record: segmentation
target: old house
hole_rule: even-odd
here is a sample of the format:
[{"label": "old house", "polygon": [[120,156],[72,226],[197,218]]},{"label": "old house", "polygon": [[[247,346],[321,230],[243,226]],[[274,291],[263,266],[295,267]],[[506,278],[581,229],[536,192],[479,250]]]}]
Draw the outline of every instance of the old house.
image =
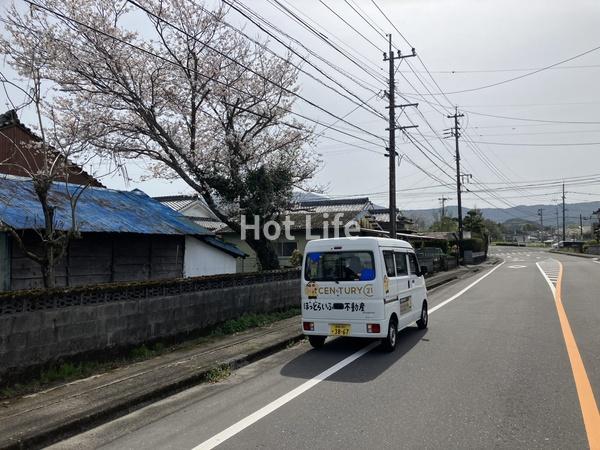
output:
[{"label": "old house", "polygon": [[[311,240],[328,236],[333,237],[333,219],[337,215],[344,224],[354,220],[360,223],[360,227],[381,230],[375,222],[370,218],[369,209],[374,207],[367,197],[362,198],[336,199],[309,198],[311,199],[296,198],[290,210],[285,213],[294,224],[290,227],[291,240],[286,238],[284,233],[273,243],[281,266],[285,267],[290,265],[290,258],[295,250],[303,253],[307,240],[307,235]],[[250,272],[258,270],[257,260],[254,252],[246,242],[242,240],[240,234],[235,232],[218,220],[202,200],[194,196],[157,197],[164,204],[188,216],[197,223],[207,226],[213,226],[213,230],[223,238],[223,240],[236,246],[249,256],[237,260],[237,272]]]},{"label": "old house", "polygon": [[160,202],[164,205],[184,215],[197,224],[211,231],[216,232],[226,227],[226,226],[211,210],[203,199],[197,195],[181,195],[154,197],[154,199]]},{"label": "old house", "polygon": [[[182,215],[154,200],[139,190],[122,191],[88,186],[82,193],[76,208],[76,222],[82,237],[71,241],[63,258],[57,263],[55,280],[57,286],[71,286],[101,283],[161,279],[235,272],[237,259],[245,254],[235,246],[221,241],[209,230],[192,222]],[[0,290],[14,290],[42,287],[42,280],[39,265],[25,256],[15,241],[6,230],[6,224],[17,231],[34,251],[40,239],[36,232],[44,222],[40,203],[37,199],[30,179],[3,175],[0,179]],[[56,207],[55,218],[56,228],[66,230],[71,228],[71,211],[68,194],[81,186],[56,182],[50,192],[50,203]]]},{"label": "old house", "polygon": [[[22,123],[21,123],[15,110],[12,110],[0,115],[0,174],[20,176],[28,176],[27,170],[34,171],[39,168],[43,167],[43,163],[44,155],[32,149],[31,145],[22,145],[38,142],[42,139]],[[81,168],[69,161],[66,172],[66,177],[69,183],[81,185],[88,185],[96,187],[104,187],[101,183]],[[67,181],[64,176],[59,176],[58,180],[63,181]]]}]

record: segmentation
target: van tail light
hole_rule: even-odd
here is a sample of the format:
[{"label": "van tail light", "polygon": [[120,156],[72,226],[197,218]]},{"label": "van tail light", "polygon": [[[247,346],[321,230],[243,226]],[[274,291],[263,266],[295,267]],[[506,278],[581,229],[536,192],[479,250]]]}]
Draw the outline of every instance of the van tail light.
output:
[{"label": "van tail light", "polygon": [[314,323],[312,322],[303,322],[303,330],[306,331],[314,331]]},{"label": "van tail light", "polygon": [[367,332],[370,333],[380,333],[381,330],[380,325],[381,324],[367,324]]}]

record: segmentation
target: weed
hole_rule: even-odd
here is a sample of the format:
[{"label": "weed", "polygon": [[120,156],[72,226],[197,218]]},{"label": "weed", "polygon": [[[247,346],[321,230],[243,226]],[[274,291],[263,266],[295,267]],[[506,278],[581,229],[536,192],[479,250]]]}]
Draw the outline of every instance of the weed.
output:
[{"label": "weed", "polygon": [[231,371],[230,366],[225,364],[225,365],[218,366],[209,370],[205,377],[206,382],[212,383],[216,383],[223,380],[227,378],[231,375]]}]

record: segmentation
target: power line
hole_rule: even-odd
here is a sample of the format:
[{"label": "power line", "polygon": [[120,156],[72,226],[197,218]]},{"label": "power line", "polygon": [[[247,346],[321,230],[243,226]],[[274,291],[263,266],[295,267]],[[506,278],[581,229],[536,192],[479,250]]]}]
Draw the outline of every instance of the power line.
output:
[{"label": "power line", "polygon": [[600,145],[600,142],[591,142],[569,143],[516,143],[498,142],[476,141],[472,141],[473,143],[480,144],[492,145],[505,146],[516,146],[521,147],[525,146],[534,147],[554,147],[577,146],[581,146]]},{"label": "power line", "polygon": [[553,68],[557,66],[581,57],[596,51],[600,49],[600,46],[598,46],[580,53],[576,55],[557,62],[532,71],[522,75],[514,77],[494,83],[473,88],[449,92],[442,92],[439,94],[434,95],[457,94],[471,92],[486,89],[504,84],[518,80],[523,78],[528,77],[546,70]]},{"label": "power line", "polygon": [[267,82],[289,94],[295,96],[314,108],[331,116],[363,132],[383,141],[385,140],[377,135],[345,120],[327,110],[327,109],[321,106],[288,88],[277,83],[258,72],[246,64],[240,62],[234,58],[219,50],[207,42],[197,38],[178,26],[171,23],[138,3],[134,0],[125,0],[129,3],[135,6],[142,11],[183,34],[189,38],[205,46],[212,51],[236,64]]},{"label": "power line", "polygon": [[517,137],[521,136],[542,135],[557,134],[555,135],[574,134],[599,133],[600,133],[600,130],[573,130],[569,131],[558,131],[536,132],[514,133],[502,133],[482,134],[476,133],[476,136],[481,137],[495,137],[504,136]]},{"label": "power line", "polygon": [[477,112],[468,110],[463,110],[471,114],[480,116],[496,118],[512,120],[516,120],[532,122],[538,122],[558,124],[592,124],[596,125],[600,124],[600,122],[586,121],[567,121],[549,120],[529,118],[516,117],[499,115],[490,114]]},{"label": "power line", "polygon": [[[368,103],[351,91],[345,86],[327,74],[320,68],[307,59],[292,47],[267,30],[261,25],[255,21],[246,13],[227,0],[221,0],[264,32],[273,38],[285,48],[300,58],[304,62],[313,68],[322,75],[340,87],[346,92],[361,102],[360,104],[343,93],[325,83],[298,65],[281,56],[275,52],[266,45],[251,37],[239,29],[221,19],[222,23],[235,31],[273,55],[278,58],[290,64],[298,70],[317,82],[345,98],[351,102],[366,110],[366,111],[379,117],[384,118],[382,114],[369,105],[365,106]],[[216,15],[194,2],[193,3],[203,11],[216,17]]]},{"label": "power line", "polygon": [[[450,69],[440,70],[432,70],[429,72],[440,74],[458,74],[481,73],[489,73],[512,72],[526,72],[542,70],[551,70],[574,69],[600,68],[600,65],[574,65],[572,66],[562,66],[546,68],[547,69],[537,67],[533,68],[520,68],[498,69],[460,69],[454,70]],[[425,73],[427,71],[421,71],[421,73]]]},{"label": "power line", "polygon": [[[358,68],[385,85],[386,81],[385,77],[380,72],[380,67],[369,58],[354,48],[349,47],[344,41],[330,32],[329,33],[321,26],[304,13],[285,0],[266,0],[271,4],[300,25],[347,59]],[[329,36],[332,36],[338,44],[334,44]],[[347,50],[341,50],[340,47],[345,47]],[[283,5],[282,1],[288,5],[288,6]],[[306,20],[299,17],[304,16]],[[311,50],[305,47],[310,52]],[[292,11],[293,8],[296,12]],[[312,24],[308,23],[309,20]]]},{"label": "power line", "polygon": [[347,5],[360,17],[379,35],[383,38],[386,39],[385,33],[384,33],[377,28],[372,21],[367,18],[368,17],[361,8],[361,12],[358,11],[359,7],[354,5],[350,2],[348,0],[344,0]]},{"label": "power line", "polygon": [[347,21],[333,9],[322,0],[318,1],[324,6],[338,18],[343,22],[357,34],[362,37],[365,41],[372,45],[376,50],[381,51],[380,47],[379,47],[363,34]]}]

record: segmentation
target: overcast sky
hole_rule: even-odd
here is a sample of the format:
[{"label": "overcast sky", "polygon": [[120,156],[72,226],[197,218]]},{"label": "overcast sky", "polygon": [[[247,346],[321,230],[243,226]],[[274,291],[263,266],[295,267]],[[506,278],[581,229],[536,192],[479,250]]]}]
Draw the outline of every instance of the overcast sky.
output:
[{"label": "overcast sky", "polygon": [[[434,134],[441,135],[452,123],[443,116],[456,104],[465,115],[462,124],[469,138],[479,143],[468,145],[461,139],[461,153],[464,173],[471,173],[483,186],[471,182],[466,188],[476,191],[504,188],[507,179],[515,183],[600,174],[600,145],[538,146],[542,144],[574,144],[600,142],[600,50],[551,69],[494,87],[462,93],[451,93],[491,84],[522,75],[600,46],[600,1],[585,1],[401,0],[375,0],[418,53],[447,97],[426,95],[424,99],[417,94],[439,93],[417,57],[403,61],[397,79],[397,91],[420,103],[419,109],[432,127],[433,132],[417,112],[407,109],[406,113],[429,142],[440,156],[429,155],[439,168],[397,133],[397,150],[436,178],[452,184],[454,140],[442,142]],[[383,60],[383,51],[387,51],[387,42],[342,0],[323,1],[353,26],[353,30],[317,0],[293,1],[303,18],[314,21],[340,49],[353,51],[355,64],[324,43],[266,1],[244,0],[247,5],[319,54],[372,86],[368,91],[311,58],[343,85],[385,116],[387,100],[383,98],[384,83],[361,70],[356,64],[387,77],[387,64]],[[376,152],[384,152],[384,141],[338,121],[335,127],[374,143],[372,144],[327,129],[316,150],[324,161],[314,183],[327,186],[327,194],[335,197],[367,195],[376,203],[387,205],[388,159]],[[438,183],[404,159],[398,169],[398,206],[402,209],[438,207],[441,195],[452,197],[448,204],[456,204],[456,191],[451,187],[435,187]],[[465,194],[463,205],[482,207],[550,203],[560,195],[556,186],[543,189],[530,188],[513,191],[501,190],[494,193]],[[338,116],[345,116],[357,106],[302,74],[300,79],[302,95]],[[185,184],[160,180],[125,182],[116,178],[104,181],[109,187],[130,189],[139,188],[151,195],[166,195],[190,192]],[[392,33],[394,43],[406,54],[411,49],[369,0],[352,0],[381,32]],[[387,121],[359,108],[344,119],[387,141]],[[600,196],[600,185],[567,186],[567,202],[596,201]],[[294,109],[326,124],[336,122],[334,118],[298,100]],[[228,20],[255,36],[266,36],[231,10]],[[487,117],[475,113],[563,122],[597,122],[593,123],[549,123]],[[332,141],[326,136],[366,147],[371,151]],[[144,170],[133,165],[128,168],[131,175],[137,178]],[[402,115],[397,122],[405,126],[410,120]],[[410,133],[418,140],[425,139],[415,130]],[[273,50],[282,51],[281,47],[271,41]],[[417,71],[419,78],[411,72],[407,62]]]}]

